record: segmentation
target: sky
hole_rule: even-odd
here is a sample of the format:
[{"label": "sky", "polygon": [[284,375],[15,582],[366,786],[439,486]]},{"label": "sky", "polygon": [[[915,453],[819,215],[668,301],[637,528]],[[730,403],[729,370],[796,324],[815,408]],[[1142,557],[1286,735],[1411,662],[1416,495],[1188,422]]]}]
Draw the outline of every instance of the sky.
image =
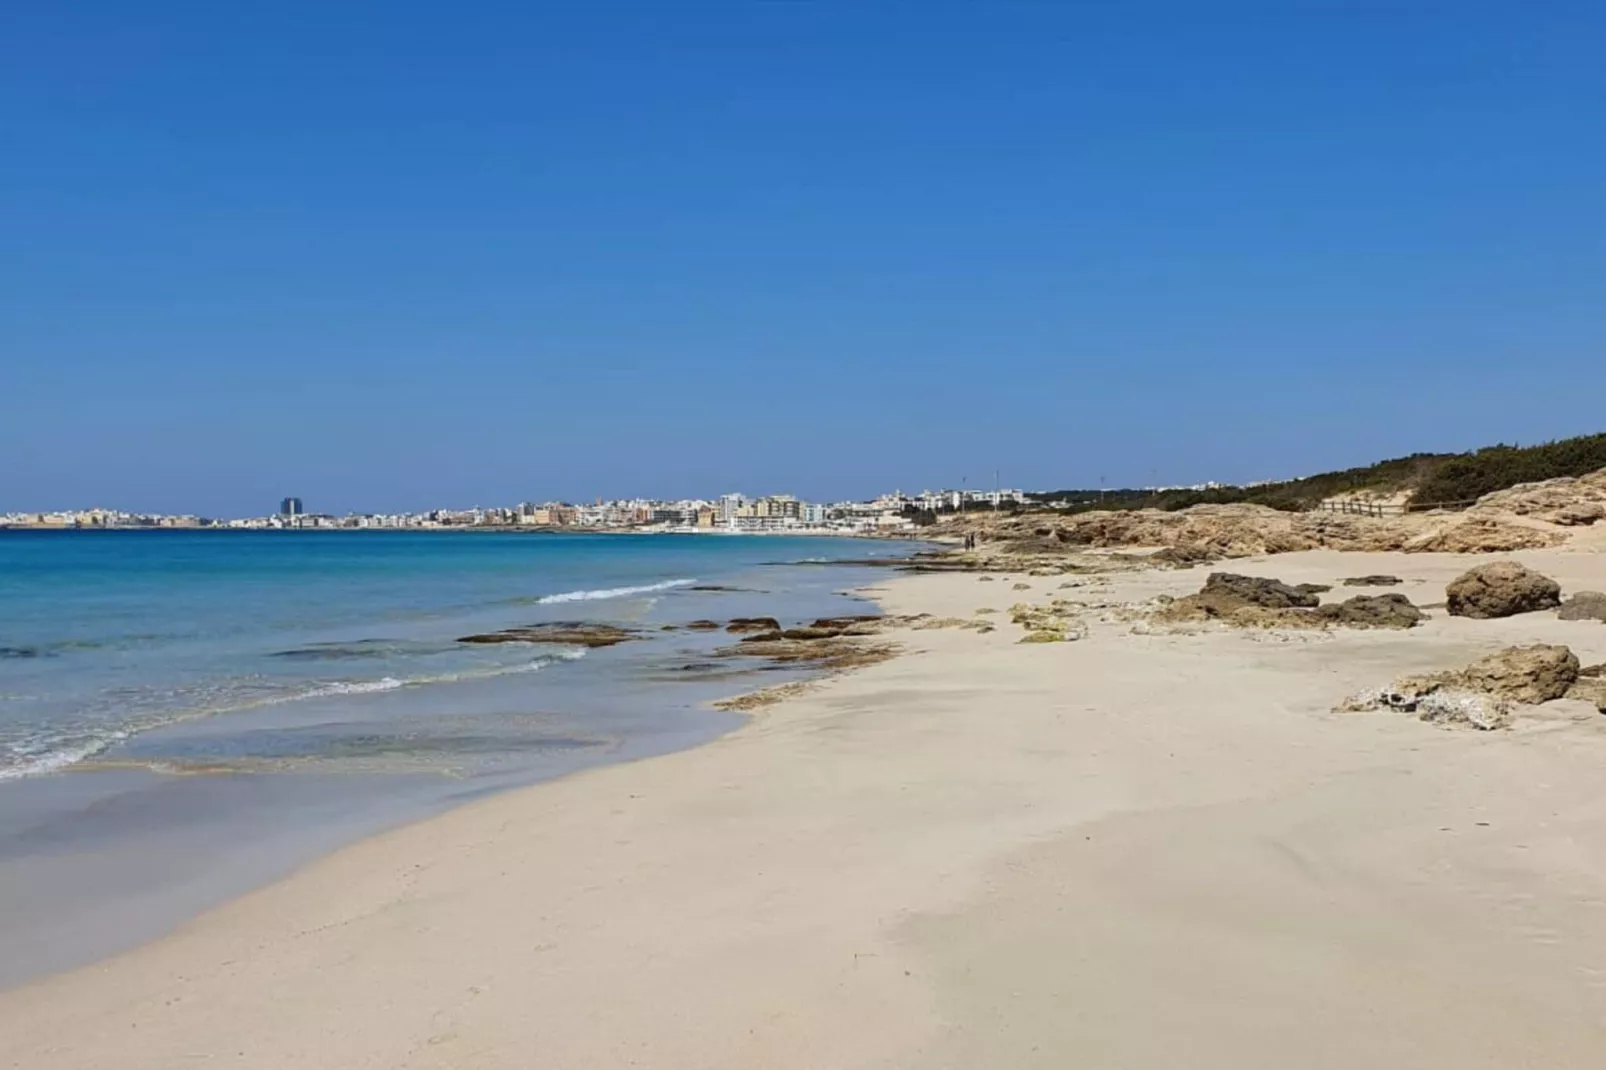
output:
[{"label": "sky", "polygon": [[82,2],[8,5],[0,29],[0,511],[93,506],[215,515],[257,515],[298,494],[312,511],[377,511],[554,499],[787,492],[824,500],[941,486],[1094,487],[1283,478],[1400,455],[1606,431],[1606,6],[1598,3],[901,0],[279,3]]}]

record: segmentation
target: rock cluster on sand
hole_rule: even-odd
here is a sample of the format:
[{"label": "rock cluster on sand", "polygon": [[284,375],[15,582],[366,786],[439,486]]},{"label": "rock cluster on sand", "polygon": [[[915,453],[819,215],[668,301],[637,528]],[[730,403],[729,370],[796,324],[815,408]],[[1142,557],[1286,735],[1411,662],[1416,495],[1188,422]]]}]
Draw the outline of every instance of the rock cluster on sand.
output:
[{"label": "rock cluster on sand", "polygon": [[591,648],[606,647],[639,638],[640,634],[637,630],[618,627],[613,625],[583,622],[552,622],[462,637],[457,641],[471,644],[532,643],[573,645]]},{"label": "rock cluster on sand", "polygon": [[1343,586],[1362,587],[1397,586],[1403,581],[1397,576],[1382,574],[1373,574],[1364,576],[1346,578],[1341,581]]},{"label": "rock cluster on sand", "polygon": [[1338,707],[1341,712],[1390,709],[1416,713],[1424,720],[1489,729],[1508,726],[1518,705],[1535,705],[1565,697],[1596,701],[1597,706],[1606,710],[1606,705],[1597,701],[1593,679],[1582,679],[1579,659],[1566,646],[1541,644],[1508,648],[1480,659],[1461,669],[1404,677],[1380,689],[1353,696]]},{"label": "rock cluster on sand", "polygon": [[1079,604],[1061,599],[1053,599],[1046,605],[1035,605],[1028,603],[1016,603],[1010,610],[1012,622],[1025,628],[1025,635],[1017,642],[1029,644],[1075,641],[1083,638],[1084,633],[1073,615]]},{"label": "rock cluster on sand", "polygon": [[1275,579],[1213,572],[1199,593],[1166,603],[1154,616],[1164,622],[1215,620],[1241,627],[1319,628],[1333,625],[1366,628],[1410,628],[1423,619],[1423,614],[1403,595],[1395,593],[1374,596],[1360,595],[1336,604],[1321,605],[1319,595],[1330,588],[1313,584],[1289,585]]},{"label": "rock cluster on sand", "polygon": [[1559,608],[1558,618],[1562,620],[1592,620],[1606,622],[1606,593],[1591,591],[1583,591],[1575,594]]},{"label": "rock cluster on sand", "polygon": [[1356,596],[1339,603],[1320,606],[1315,612],[1320,618],[1345,626],[1368,628],[1411,628],[1426,617],[1404,594],[1388,593],[1374,596]]},{"label": "rock cluster on sand", "polygon": [[1447,585],[1447,610],[1451,615],[1482,619],[1501,618],[1521,613],[1553,608],[1560,604],[1560,587],[1556,582],[1514,561],[1501,561],[1475,567]]}]

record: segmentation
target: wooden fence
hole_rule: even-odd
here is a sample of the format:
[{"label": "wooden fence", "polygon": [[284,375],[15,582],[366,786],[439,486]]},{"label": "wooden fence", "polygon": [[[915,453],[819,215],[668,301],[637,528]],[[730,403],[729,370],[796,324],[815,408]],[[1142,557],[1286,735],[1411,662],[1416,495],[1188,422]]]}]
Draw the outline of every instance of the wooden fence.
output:
[{"label": "wooden fence", "polygon": [[1474,505],[1478,499],[1471,499],[1453,502],[1420,503],[1412,502],[1402,503],[1369,501],[1349,499],[1327,499],[1320,502],[1314,507],[1315,511],[1379,517],[1391,517],[1437,509],[1459,509]]}]

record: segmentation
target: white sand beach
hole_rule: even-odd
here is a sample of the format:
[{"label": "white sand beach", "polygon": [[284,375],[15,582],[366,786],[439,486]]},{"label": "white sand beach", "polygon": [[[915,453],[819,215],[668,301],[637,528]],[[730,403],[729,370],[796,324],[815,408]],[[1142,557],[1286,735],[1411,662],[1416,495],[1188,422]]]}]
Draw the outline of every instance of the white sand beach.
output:
[{"label": "white sand beach", "polygon": [[[1434,617],[1411,631],[1141,633],[1089,610],[1089,635],[1077,642],[1019,646],[1020,629],[899,631],[907,655],[823,683],[709,745],[494,797],[350,847],[116,959],[0,993],[0,1065],[23,1068],[529,1068],[1184,1067],[1595,1068],[1606,1064],[1606,718],[1580,701],[1551,702],[1496,733],[1434,727],[1403,713],[1334,714],[1344,696],[1407,671],[1448,668],[1513,642],[1565,642],[1586,664],[1606,661],[1606,625],[1537,612],[1495,621]],[[1059,577],[887,576],[874,593],[889,612],[958,616],[1054,596],[1119,603],[1198,590],[1204,569],[1124,573],[1064,591]],[[1389,571],[1418,605],[1442,601],[1445,582],[1478,561],[1459,555],[1310,552],[1234,562],[1233,570],[1305,583]],[[1542,549],[1513,555],[1573,589],[1606,589],[1606,556]]]}]

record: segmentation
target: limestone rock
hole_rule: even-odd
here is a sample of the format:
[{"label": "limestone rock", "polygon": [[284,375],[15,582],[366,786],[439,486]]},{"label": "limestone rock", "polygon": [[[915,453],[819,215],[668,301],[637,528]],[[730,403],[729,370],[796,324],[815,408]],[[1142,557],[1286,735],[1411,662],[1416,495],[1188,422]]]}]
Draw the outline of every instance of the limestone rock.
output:
[{"label": "limestone rock", "polygon": [[732,634],[757,633],[779,631],[781,627],[778,621],[771,617],[759,617],[755,618],[734,618],[727,624],[726,631]]},{"label": "limestone rock", "polygon": [[1537,704],[1565,696],[1568,690],[1579,678],[1580,662],[1567,646],[1544,644],[1508,648],[1480,659],[1454,675],[1452,685],[1524,703]]},{"label": "limestone rock", "polygon": [[1313,608],[1321,603],[1317,592],[1288,585],[1278,580],[1227,573],[1213,573],[1208,576],[1204,587],[1198,596],[1202,605],[1225,612],[1246,606],[1257,606],[1270,609]]},{"label": "limestone rock", "polygon": [[1606,593],[1590,591],[1583,591],[1575,594],[1559,608],[1558,618],[1562,620],[1592,620],[1606,622]]},{"label": "limestone rock", "polygon": [[641,634],[635,630],[604,624],[581,622],[553,622],[461,637],[458,642],[474,644],[527,643],[576,645],[591,648],[606,647],[639,638]]},{"label": "limestone rock", "polygon": [[1566,697],[1591,703],[1602,713],[1606,713],[1606,679],[1595,677],[1580,677],[1568,690]]},{"label": "limestone rock", "polygon": [[1496,618],[1556,607],[1560,602],[1560,587],[1556,582],[1514,561],[1500,561],[1476,567],[1450,583],[1446,588],[1448,612],[1452,615],[1483,619]]},{"label": "limestone rock", "polygon": [[1357,627],[1398,628],[1411,628],[1426,616],[1403,594],[1389,593],[1375,596],[1356,596],[1339,603],[1320,606],[1316,612],[1322,618],[1341,624]]},{"label": "limestone rock", "polygon": [[1342,581],[1343,586],[1360,587],[1396,586],[1402,582],[1399,577],[1385,574],[1372,574],[1364,576],[1347,578]]}]

